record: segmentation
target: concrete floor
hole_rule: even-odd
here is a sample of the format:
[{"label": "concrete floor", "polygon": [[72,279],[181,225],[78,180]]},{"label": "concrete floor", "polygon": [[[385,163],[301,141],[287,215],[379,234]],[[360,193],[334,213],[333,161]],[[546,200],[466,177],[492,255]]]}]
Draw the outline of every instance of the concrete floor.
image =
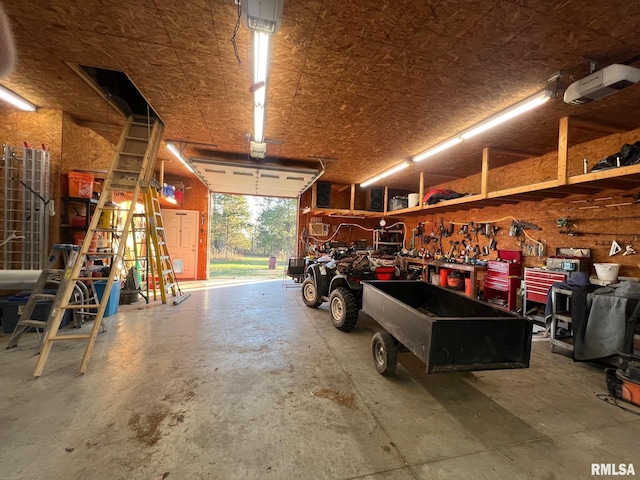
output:
[{"label": "concrete floor", "polygon": [[[402,354],[395,378],[378,376],[371,361],[369,343],[376,323],[362,315],[356,330],[345,334],[332,327],[326,305],[316,310],[303,306],[299,288],[285,289],[279,280],[245,285],[184,284],[193,296],[179,306],[127,306],[109,320],[109,331],[100,335],[86,375],[78,375],[83,342],[55,344],[42,378],[33,379],[35,337],[24,338],[17,350],[0,350],[0,478],[5,479],[261,479],[362,479],[373,480],[440,479],[591,478],[591,463],[633,463],[640,476],[640,418],[600,401],[595,394],[607,392],[601,366],[573,363],[569,357],[550,353],[548,342],[534,343],[530,369],[425,375],[422,363],[410,354]],[[0,336],[1,348],[8,342],[8,335]]]}]

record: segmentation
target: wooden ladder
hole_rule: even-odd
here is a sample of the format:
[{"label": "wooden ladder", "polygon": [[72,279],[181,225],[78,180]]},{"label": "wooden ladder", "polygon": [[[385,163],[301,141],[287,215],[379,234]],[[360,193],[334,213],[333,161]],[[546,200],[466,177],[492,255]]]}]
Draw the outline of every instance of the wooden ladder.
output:
[{"label": "wooden ladder", "polygon": [[147,189],[144,194],[147,234],[150,241],[150,245],[151,251],[148,255],[150,268],[150,279],[153,283],[153,296],[156,301],[156,288],[159,290],[163,305],[167,303],[167,289],[170,289],[174,298],[173,304],[178,305],[189,297],[190,293],[183,293],[180,289],[171,258],[166,243],[166,234],[157,189],[150,185]]},{"label": "wooden ladder", "polygon": [[[79,251],[75,251],[70,255],[63,276],[63,281],[60,285],[50,312],[40,354],[35,367],[34,376],[41,376],[54,342],[76,340],[87,341],[80,367],[80,373],[85,373],[103,318],[124,251],[127,236],[131,225],[136,203],[140,195],[147,187],[151,178],[164,127],[158,119],[150,118],[130,117],[125,125],[117,146],[115,155],[104,183],[101,195],[91,220],[85,240]],[[75,282],[92,282],[96,280],[86,266],[90,258],[100,258],[110,262],[110,273],[106,281],[104,292],[100,300],[94,296],[87,301],[79,304],[70,300]],[[80,309],[84,311],[91,306],[97,311],[93,325],[89,334],[59,334],[59,328],[66,310]],[[110,252],[94,253],[90,252],[92,238],[99,234],[111,236],[113,246]],[[119,213],[123,215],[123,220],[107,228],[98,226],[101,214],[110,210],[112,215]],[[123,192],[130,201],[129,209],[120,209],[109,201],[115,192]]]}]

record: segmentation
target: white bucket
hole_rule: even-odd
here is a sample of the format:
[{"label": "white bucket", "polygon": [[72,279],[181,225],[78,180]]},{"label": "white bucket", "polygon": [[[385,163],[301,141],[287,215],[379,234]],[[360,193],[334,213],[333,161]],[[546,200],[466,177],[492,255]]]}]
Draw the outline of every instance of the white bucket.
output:
[{"label": "white bucket", "polygon": [[598,279],[606,281],[613,281],[617,280],[618,276],[619,268],[620,264],[610,263],[594,263],[594,265]]},{"label": "white bucket", "polygon": [[438,273],[431,273],[431,284],[438,286],[440,285],[440,277]]},{"label": "white bucket", "polygon": [[419,206],[419,194],[417,193],[412,193],[408,194],[408,206],[409,208],[417,206]]}]

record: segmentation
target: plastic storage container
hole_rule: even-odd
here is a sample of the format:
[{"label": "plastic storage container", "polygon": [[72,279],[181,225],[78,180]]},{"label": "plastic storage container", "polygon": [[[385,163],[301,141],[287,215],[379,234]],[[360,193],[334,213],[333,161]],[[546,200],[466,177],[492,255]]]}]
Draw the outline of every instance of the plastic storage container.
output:
[{"label": "plastic storage container", "polygon": [[375,275],[378,280],[391,280],[393,277],[395,273],[395,267],[391,266],[380,266],[382,267],[377,267],[375,270]]},{"label": "plastic storage container", "polygon": [[[2,329],[4,333],[12,334],[17,323],[28,300],[30,294],[27,292],[21,292],[12,296],[0,298],[0,316],[2,319]],[[52,302],[48,301],[44,302],[38,302],[35,307],[30,319],[35,320],[47,321],[51,308]],[[64,327],[70,322],[72,314],[72,310],[67,310],[59,327]],[[48,290],[44,292],[56,294],[55,290]]]},{"label": "plastic storage container", "polygon": [[594,265],[598,279],[606,281],[613,281],[617,280],[619,271],[619,264],[611,263],[594,263]]},{"label": "plastic storage container", "polygon": [[[118,310],[119,301],[120,297],[120,288],[121,290],[120,280],[115,280],[113,283],[107,305],[105,309],[104,317],[107,317],[116,314]],[[105,280],[95,281],[94,286],[99,300],[101,303],[105,290],[107,281]]]},{"label": "plastic storage container", "polygon": [[84,198],[92,198],[94,177],[93,175],[81,172],[75,172],[73,171],[68,173],[68,193],[69,197]]}]

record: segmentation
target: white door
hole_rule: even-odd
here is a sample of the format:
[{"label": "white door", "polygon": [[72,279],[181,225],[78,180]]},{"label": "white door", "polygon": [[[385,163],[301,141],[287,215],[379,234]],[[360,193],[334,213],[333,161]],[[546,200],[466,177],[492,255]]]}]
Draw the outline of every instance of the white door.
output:
[{"label": "white door", "polygon": [[166,209],[162,211],[166,236],[167,248],[172,260],[177,279],[196,279],[197,266],[198,211],[178,210],[172,210]]}]

